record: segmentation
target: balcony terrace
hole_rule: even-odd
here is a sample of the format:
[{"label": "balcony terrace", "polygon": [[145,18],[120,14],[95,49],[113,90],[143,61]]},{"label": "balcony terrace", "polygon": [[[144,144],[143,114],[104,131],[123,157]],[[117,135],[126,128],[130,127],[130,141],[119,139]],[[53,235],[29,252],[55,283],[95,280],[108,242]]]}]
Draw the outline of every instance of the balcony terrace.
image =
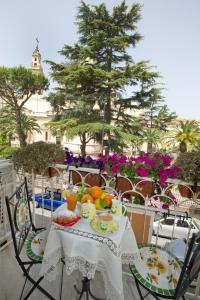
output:
[{"label": "balcony terrace", "polygon": [[[16,177],[11,165],[9,165],[5,162],[1,170],[1,203],[0,210],[1,214],[0,259],[0,291],[0,300],[14,300],[19,298],[23,284],[25,279],[20,269],[14,256],[13,245],[10,238],[10,233],[7,216],[5,212],[5,206],[4,201],[5,195],[10,195],[15,188],[16,183],[17,184],[23,179],[23,175]],[[172,241],[160,235],[159,228],[157,234],[152,235],[153,233],[152,214],[153,210],[141,205],[136,205],[132,203],[127,203],[127,207],[131,217],[135,218],[137,213],[142,214],[144,224],[142,237],[145,241],[159,244],[162,246]],[[62,190],[68,179],[69,174],[66,170],[66,166],[58,165],[59,176],[53,178],[36,176],[29,177],[29,187],[33,194],[33,195],[41,192],[44,193],[46,187],[52,190],[58,189]],[[63,284],[62,299],[78,299],[77,295],[73,287],[75,284],[80,287],[82,276],[79,271],[75,271],[70,275],[64,273]],[[124,266],[123,279],[124,300],[139,300],[139,296],[136,288],[134,279],[129,270],[129,267]],[[34,201],[31,204],[33,216],[37,227],[48,226],[51,222],[53,210],[53,202],[51,202],[51,206],[52,210],[47,210],[43,207],[38,207]],[[100,272],[96,271],[94,280],[91,283],[91,288],[97,297],[105,298],[105,288],[103,279]],[[60,277],[58,276],[52,283],[45,279],[44,280],[42,285],[57,299],[59,299],[60,283]],[[186,299],[191,299],[195,300],[200,299],[200,277],[197,282],[194,283],[193,287],[189,289],[186,295]],[[47,298],[36,289],[29,299],[32,300]],[[185,207],[181,207],[175,214],[176,216],[180,215],[184,216],[185,209],[189,215],[189,201]],[[183,200],[175,188],[174,190],[179,203]],[[33,274],[37,275],[39,271],[40,266],[38,266],[33,270]],[[149,300],[154,299],[152,296],[147,296],[145,299]],[[26,284],[26,290],[30,289],[30,284]],[[168,210],[162,210],[163,214],[169,212]],[[150,222],[148,224],[148,216]],[[146,231],[148,226],[148,234]],[[192,228],[188,228],[189,232]],[[134,235],[138,235],[136,231]],[[170,212],[172,212],[170,207]]]}]

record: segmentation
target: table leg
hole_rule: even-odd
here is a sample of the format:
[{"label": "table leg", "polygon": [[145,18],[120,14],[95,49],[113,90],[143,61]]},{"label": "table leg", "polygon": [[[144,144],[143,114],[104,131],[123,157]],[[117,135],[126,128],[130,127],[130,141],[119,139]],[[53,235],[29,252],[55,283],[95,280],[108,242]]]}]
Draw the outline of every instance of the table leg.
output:
[{"label": "table leg", "polygon": [[74,287],[76,291],[80,296],[79,295],[79,300],[81,300],[84,293],[86,293],[86,299],[89,300],[89,296],[95,300],[106,300],[104,299],[95,297],[92,293],[90,289],[90,279],[89,279],[86,277],[84,277],[82,281],[82,288],[80,292],[76,286],[75,284]]}]

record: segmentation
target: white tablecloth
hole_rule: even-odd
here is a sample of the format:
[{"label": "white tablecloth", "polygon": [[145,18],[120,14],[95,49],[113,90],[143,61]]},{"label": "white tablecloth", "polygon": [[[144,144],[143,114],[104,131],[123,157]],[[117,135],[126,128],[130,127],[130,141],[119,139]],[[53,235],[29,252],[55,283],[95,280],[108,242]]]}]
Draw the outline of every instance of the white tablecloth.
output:
[{"label": "white tablecloth", "polygon": [[[71,274],[74,270],[78,269],[82,274],[84,276],[90,279],[94,277],[96,269],[103,270],[102,274],[104,279],[105,291],[108,298],[114,300],[123,300],[122,268],[122,264],[127,264],[133,262],[135,255],[139,252],[135,238],[135,237],[127,217],[121,217],[120,226],[119,231],[114,234],[102,236],[94,231],[88,222],[81,220],[72,227],[62,227],[54,223],[53,222],[48,236],[44,254],[43,262],[41,268],[40,275],[45,275],[49,281],[54,280],[58,273],[58,264],[63,256],[65,260],[65,266],[67,274]],[[60,209],[66,209],[65,204],[58,208]]]}]

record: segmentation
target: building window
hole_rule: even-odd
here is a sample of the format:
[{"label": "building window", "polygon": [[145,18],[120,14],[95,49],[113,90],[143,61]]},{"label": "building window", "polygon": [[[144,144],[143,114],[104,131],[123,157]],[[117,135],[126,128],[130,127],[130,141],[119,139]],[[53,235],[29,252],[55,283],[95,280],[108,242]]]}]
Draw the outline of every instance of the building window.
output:
[{"label": "building window", "polygon": [[61,137],[60,136],[56,136],[56,144],[61,144]]},{"label": "building window", "polygon": [[35,58],[35,61],[37,61],[37,58]]},{"label": "building window", "polygon": [[34,66],[37,66],[37,63],[34,63]]}]

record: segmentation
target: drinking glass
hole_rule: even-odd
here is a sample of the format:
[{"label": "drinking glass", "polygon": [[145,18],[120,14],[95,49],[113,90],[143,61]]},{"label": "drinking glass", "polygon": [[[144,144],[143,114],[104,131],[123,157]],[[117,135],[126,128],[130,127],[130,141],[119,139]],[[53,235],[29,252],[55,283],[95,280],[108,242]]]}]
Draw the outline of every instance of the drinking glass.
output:
[{"label": "drinking glass", "polygon": [[77,193],[71,191],[69,195],[66,197],[67,207],[69,210],[74,211],[76,207],[78,198]]}]

